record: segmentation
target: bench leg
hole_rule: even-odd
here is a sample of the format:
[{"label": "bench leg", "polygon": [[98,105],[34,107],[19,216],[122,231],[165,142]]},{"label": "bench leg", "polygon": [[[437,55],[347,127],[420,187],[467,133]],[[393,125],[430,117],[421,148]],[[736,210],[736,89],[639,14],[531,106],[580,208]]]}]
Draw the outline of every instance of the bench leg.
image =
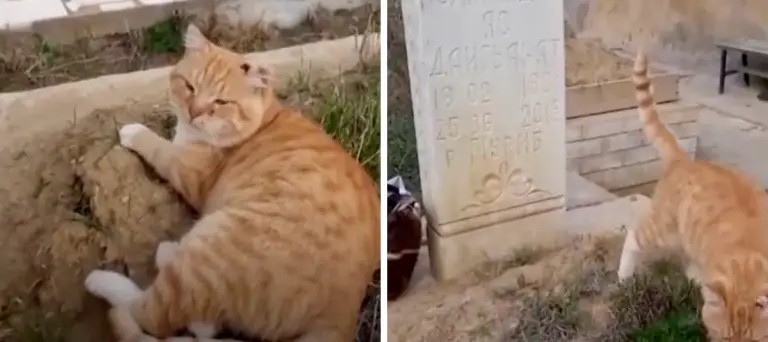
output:
[{"label": "bench leg", "polygon": [[723,94],[724,92],[725,78],[726,74],[725,76],[726,71],[725,71],[727,56],[727,50],[723,49],[721,53],[720,69],[719,82],[719,94]]},{"label": "bench leg", "polygon": [[[747,67],[748,65],[748,60],[747,53],[742,53],[741,58],[742,65],[743,67]],[[747,72],[743,73],[743,78],[745,85],[749,87],[750,85],[750,76]]]}]

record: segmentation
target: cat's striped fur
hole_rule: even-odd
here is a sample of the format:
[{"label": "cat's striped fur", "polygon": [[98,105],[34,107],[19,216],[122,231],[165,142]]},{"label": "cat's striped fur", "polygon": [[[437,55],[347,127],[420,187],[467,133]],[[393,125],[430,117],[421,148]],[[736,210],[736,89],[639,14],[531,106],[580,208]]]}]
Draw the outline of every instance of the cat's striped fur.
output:
[{"label": "cat's striped fur", "polygon": [[706,161],[696,161],[687,158],[674,137],[661,121],[653,97],[653,89],[649,82],[647,58],[640,52],[635,62],[634,79],[640,116],[648,139],[659,150],[665,169],[655,189],[650,212],[641,221],[637,227],[627,233],[618,271],[618,277],[622,282],[632,276],[641,258],[654,248],[671,248],[682,252],[688,257],[689,266],[688,275],[701,284],[703,299],[702,319],[712,341],[746,342],[751,341],[768,341],[768,232],[764,191],[756,182],[731,168]]},{"label": "cat's striped fur", "polygon": [[138,327],[149,335],[162,339],[195,322],[214,324],[270,340],[295,338],[299,341],[353,341],[358,311],[370,279],[379,264],[379,197],[373,181],[360,164],[316,123],[292,109],[282,107],[271,89],[270,71],[250,64],[240,55],[212,44],[191,25],[185,38],[186,54],[171,72],[171,100],[177,108],[178,123],[172,144],[140,124],[125,125],[120,130],[121,144],[137,153],[201,213],[201,218],[179,242],[180,246],[171,260],[160,268],[157,279],[135,299],[124,275],[94,270],[85,281],[89,291],[111,302],[116,308],[111,315],[118,337],[125,341],[133,337],[124,335]]}]

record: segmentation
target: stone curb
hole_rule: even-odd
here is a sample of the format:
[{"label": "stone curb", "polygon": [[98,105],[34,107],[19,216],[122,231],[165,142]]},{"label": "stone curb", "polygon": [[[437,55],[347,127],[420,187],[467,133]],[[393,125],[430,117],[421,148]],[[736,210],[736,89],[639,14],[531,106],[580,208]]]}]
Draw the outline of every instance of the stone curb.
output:
[{"label": "stone curb", "polygon": [[[139,102],[160,102],[167,101],[167,78],[172,66],[122,74],[108,75],[86,80],[26,91],[0,94],[0,149],[5,148],[10,143],[30,135],[57,127],[87,115],[95,110],[109,108]],[[271,67],[275,71],[277,88],[284,88],[293,77],[301,75],[314,80],[336,76],[361,64],[375,62],[380,56],[379,34],[371,34],[366,36],[353,36],[336,40],[324,41],[263,52],[248,54],[247,58],[252,63]]]}]

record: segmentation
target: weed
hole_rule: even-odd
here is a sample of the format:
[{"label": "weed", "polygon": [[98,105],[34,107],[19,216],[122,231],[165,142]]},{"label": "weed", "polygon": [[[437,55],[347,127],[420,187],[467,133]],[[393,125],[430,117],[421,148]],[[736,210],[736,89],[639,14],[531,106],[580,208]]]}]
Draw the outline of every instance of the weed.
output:
[{"label": "weed", "polygon": [[524,314],[515,330],[507,337],[504,341],[567,341],[577,336],[583,318],[578,305],[581,292],[579,288],[569,288],[564,293],[556,294],[552,291],[537,293],[534,297],[525,299],[523,304]]},{"label": "weed", "polygon": [[143,44],[146,52],[159,54],[168,53],[179,53],[183,52],[183,39],[182,34],[186,28],[185,24],[186,20],[179,15],[174,15],[169,18],[146,28],[143,35],[144,39]]},{"label": "weed", "polygon": [[8,336],[9,339],[14,341],[35,342],[66,342],[66,325],[53,313],[44,313],[37,311],[25,312],[23,319],[11,330],[11,335]]},{"label": "weed", "polygon": [[658,262],[645,274],[639,275],[620,287],[611,297],[612,311],[615,316],[615,320],[603,337],[605,341],[647,341],[652,340],[661,334],[667,336],[665,341],[699,341],[705,333],[698,323],[700,298],[700,293],[697,286],[686,278],[679,270],[679,266],[668,262]]},{"label": "weed", "polygon": [[368,18],[372,10],[364,6],[351,12],[331,13],[327,21],[334,25],[324,25],[320,32],[311,25],[305,24],[293,29],[265,33],[259,25],[235,25],[185,13],[178,13],[167,19],[145,28],[96,37],[88,35],[67,44],[53,44],[38,36],[31,34],[24,34],[0,37],[0,91],[20,91],[86,79],[104,75],[129,72],[170,65],[179,59],[183,50],[182,36],[188,22],[207,21],[201,28],[211,41],[240,53],[246,53],[274,49],[331,38],[342,37],[369,31],[368,25],[376,29],[375,22],[360,20],[361,16]]},{"label": "weed", "polygon": [[379,180],[380,130],[380,87],[377,73],[373,72],[370,79],[356,83],[357,89],[357,94],[351,94],[341,91],[338,87],[327,90],[324,99],[319,108],[319,119],[325,130],[338,140],[363,164],[374,179]]}]

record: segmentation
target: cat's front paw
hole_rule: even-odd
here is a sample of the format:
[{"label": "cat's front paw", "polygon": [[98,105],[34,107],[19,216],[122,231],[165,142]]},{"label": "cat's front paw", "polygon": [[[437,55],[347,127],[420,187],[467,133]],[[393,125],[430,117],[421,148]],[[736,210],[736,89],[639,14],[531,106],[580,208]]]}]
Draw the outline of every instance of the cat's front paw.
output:
[{"label": "cat's front paw", "polygon": [[133,149],[139,135],[145,132],[149,132],[151,130],[144,125],[137,123],[133,123],[122,126],[119,131],[120,143],[123,146],[130,149]]},{"label": "cat's front paw", "polygon": [[118,306],[129,303],[141,297],[142,293],[141,289],[131,280],[125,276],[116,272],[103,270],[94,270],[89,273],[85,280],[85,287],[90,293],[109,302],[113,306]]}]

